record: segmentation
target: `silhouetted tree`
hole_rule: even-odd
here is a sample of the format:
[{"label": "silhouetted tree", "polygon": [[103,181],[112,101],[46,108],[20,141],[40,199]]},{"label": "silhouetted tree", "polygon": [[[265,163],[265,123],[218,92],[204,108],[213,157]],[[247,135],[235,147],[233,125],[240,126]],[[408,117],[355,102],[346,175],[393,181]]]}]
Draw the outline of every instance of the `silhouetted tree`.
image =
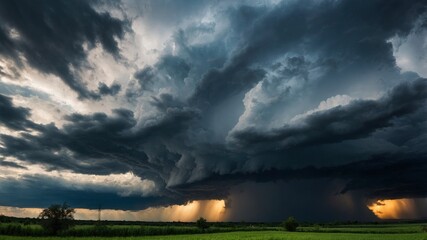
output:
[{"label": "silhouetted tree", "polygon": [[196,222],[197,227],[202,230],[204,231],[205,229],[209,228],[209,226],[206,219],[202,217],[200,217]]},{"label": "silhouetted tree", "polygon": [[299,225],[299,224],[294,217],[289,217],[283,224],[283,226],[286,230],[291,232],[296,231],[296,230]]},{"label": "silhouetted tree", "polygon": [[75,209],[71,208],[65,203],[61,204],[63,205],[57,204],[52,205],[45,209],[39,214],[39,218],[42,219],[42,225],[45,230],[51,234],[55,235],[59,232],[68,229],[72,224],[74,217]]}]

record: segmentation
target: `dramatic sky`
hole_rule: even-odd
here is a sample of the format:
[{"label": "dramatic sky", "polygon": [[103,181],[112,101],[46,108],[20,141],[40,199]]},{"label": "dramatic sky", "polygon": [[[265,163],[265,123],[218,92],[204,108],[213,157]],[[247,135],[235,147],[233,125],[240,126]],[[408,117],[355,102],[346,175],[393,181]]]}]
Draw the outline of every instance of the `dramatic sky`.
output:
[{"label": "dramatic sky", "polygon": [[96,218],[96,208],[101,205],[107,218],[141,220],[193,220],[203,215],[211,220],[243,221],[280,221],[292,215],[301,220],[318,221],[349,220],[376,220],[380,218],[426,218],[427,212],[427,1],[409,0],[254,0],[248,1],[154,0],[93,1],[79,0],[1,0],[0,5],[0,214],[36,216],[38,210],[51,204],[66,202],[79,210],[80,218]]}]

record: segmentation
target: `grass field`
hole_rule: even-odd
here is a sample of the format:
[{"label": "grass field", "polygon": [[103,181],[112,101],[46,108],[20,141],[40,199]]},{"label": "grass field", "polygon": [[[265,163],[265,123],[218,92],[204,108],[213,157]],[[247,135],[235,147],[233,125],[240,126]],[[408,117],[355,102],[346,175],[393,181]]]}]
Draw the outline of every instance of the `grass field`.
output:
[{"label": "grass field", "polygon": [[[118,236],[122,237],[129,236],[143,236],[166,235],[178,235],[189,234],[229,232],[244,231],[251,231],[284,230],[279,227],[249,226],[232,226],[224,227],[214,226],[207,228],[209,229],[202,230],[194,226],[161,225],[159,226],[133,225],[77,225],[69,229],[60,233],[60,236],[67,237],[90,237],[94,236],[105,237],[113,237]],[[27,224],[27,225],[16,223],[0,223],[0,235],[29,236],[46,236],[50,235],[39,225],[35,224]]]},{"label": "grass field", "polygon": [[58,239],[91,240],[102,240],[106,239],[111,240],[145,240],[199,240],[209,240],[213,239],[232,240],[327,240],[380,240],[384,239],[403,240],[427,240],[427,223],[386,223],[356,224],[326,224],[322,225],[314,224],[305,224],[297,229],[297,232],[287,232],[278,224],[248,223],[244,224],[240,223],[211,223],[211,227],[205,230],[198,229],[193,223],[148,223],[132,224],[128,223],[118,224],[114,223],[99,225],[93,223],[89,224],[83,222],[61,233],[59,237],[47,237],[46,233],[40,225],[31,223],[24,224],[17,222],[10,223],[0,223],[0,240],[38,240],[47,239],[54,240]]},{"label": "grass field", "polygon": [[418,233],[423,232],[423,224],[411,224],[408,223],[404,224],[366,224],[360,225],[362,224],[347,225],[321,226],[300,227],[298,231],[311,232],[317,232],[338,233],[367,233],[380,234],[378,233],[384,234],[407,233]]},{"label": "grass field", "polygon": [[302,232],[295,232],[293,233],[281,231],[258,231],[256,232],[240,232],[218,233],[202,234],[180,235],[156,236],[132,237],[83,237],[79,238],[67,237],[34,237],[4,236],[0,236],[0,240],[18,240],[22,239],[27,240],[40,240],[44,239],[55,240],[67,240],[105,240],[103,239],[112,240],[146,240],[150,239],[157,240],[209,240],[217,239],[226,240],[389,240],[427,240],[427,233],[414,233],[392,234],[378,234],[356,233],[324,233]]}]

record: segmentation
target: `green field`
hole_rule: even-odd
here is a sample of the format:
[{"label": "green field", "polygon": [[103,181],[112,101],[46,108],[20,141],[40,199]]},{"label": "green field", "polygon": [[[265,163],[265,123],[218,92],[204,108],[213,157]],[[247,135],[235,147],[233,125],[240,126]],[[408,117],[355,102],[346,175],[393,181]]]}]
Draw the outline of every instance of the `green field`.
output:
[{"label": "green field", "polygon": [[419,224],[412,224],[406,223],[408,224],[367,224],[359,225],[361,224],[347,225],[339,225],[327,226],[319,227],[321,226],[313,227],[315,226],[305,227],[301,227],[297,230],[307,232],[316,232],[339,233],[366,233],[385,234],[408,233],[417,233],[424,232],[423,227],[425,225]]},{"label": "green field", "polygon": [[204,230],[197,228],[194,223],[183,223],[179,222],[171,223],[157,223],[105,222],[100,225],[95,222],[88,222],[80,221],[80,223],[65,231],[60,233],[58,237],[49,237],[40,225],[33,222],[28,222],[24,223],[15,221],[8,223],[0,223],[0,240],[37,240],[48,239],[52,240],[61,239],[88,240],[117,240],[121,239],[132,240],[143,239],[164,240],[208,240],[213,239],[236,240],[265,240],[366,240],[388,239],[399,240],[427,240],[427,223],[398,223],[342,224],[302,224],[302,226],[298,227],[297,232],[287,232],[281,227],[279,223],[210,223],[210,227]]},{"label": "green field", "polygon": [[232,240],[247,240],[245,239],[254,240],[378,240],[388,240],[386,239],[395,240],[427,240],[427,233],[385,234],[349,233],[324,233],[302,232],[294,232],[294,233],[279,231],[259,231],[255,232],[238,232],[218,233],[202,234],[180,235],[156,236],[132,237],[84,237],[80,238],[66,237],[24,237],[0,236],[0,240],[17,240],[21,239],[28,240],[47,239],[54,240],[58,239],[89,240],[102,240],[106,239],[111,240],[142,240],[146,239],[161,240],[209,240],[213,239]]}]

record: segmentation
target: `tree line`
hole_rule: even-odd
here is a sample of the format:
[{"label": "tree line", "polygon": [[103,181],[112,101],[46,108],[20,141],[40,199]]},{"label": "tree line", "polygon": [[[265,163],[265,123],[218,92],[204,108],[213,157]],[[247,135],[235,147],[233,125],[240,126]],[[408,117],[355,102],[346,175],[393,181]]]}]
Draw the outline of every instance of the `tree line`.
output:
[{"label": "tree line", "polygon": [[[153,235],[188,234],[222,232],[241,230],[246,231],[272,230],[272,227],[261,226],[257,226],[241,223],[209,223],[205,218],[200,217],[195,223],[196,228],[180,223],[173,225],[163,223],[161,226],[152,225],[142,226],[140,228],[120,226],[112,227],[105,225],[100,221],[94,223],[92,228],[72,228],[76,224],[74,217],[76,210],[70,207],[67,203],[61,204],[54,204],[45,209],[39,214],[37,223],[41,225],[43,230],[32,227],[30,219],[25,219],[23,226],[22,221],[14,221],[16,218],[7,218],[14,222],[21,222],[20,224],[0,224],[0,234],[9,235],[36,236],[49,235],[84,236],[130,236]],[[282,227],[288,231],[296,231],[298,224],[294,217],[289,217],[286,221],[282,223]],[[28,226],[25,224],[28,220]]]}]

